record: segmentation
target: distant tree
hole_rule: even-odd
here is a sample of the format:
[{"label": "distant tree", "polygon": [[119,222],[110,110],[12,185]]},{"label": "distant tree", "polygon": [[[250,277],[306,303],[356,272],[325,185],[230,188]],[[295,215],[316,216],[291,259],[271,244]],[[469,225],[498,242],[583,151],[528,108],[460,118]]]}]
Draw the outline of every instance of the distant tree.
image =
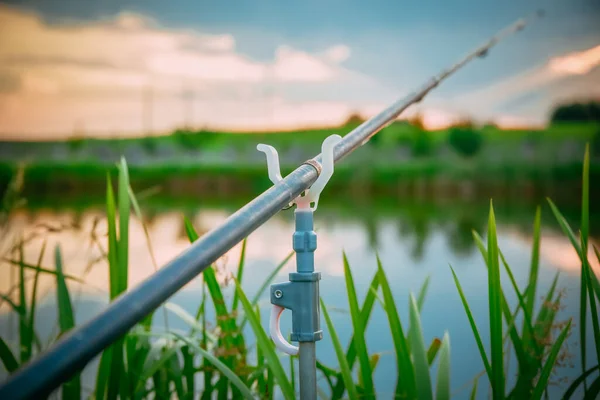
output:
[{"label": "distant tree", "polygon": [[85,143],[85,139],[80,137],[75,137],[73,138],[68,140],[68,145],[71,152],[75,152],[79,150],[83,147]]},{"label": "distant tree", "polygon": [[449,129],[448,141],[450,146],[461,155],[464,157],[471,157],[479,151],[483,142],[483,136],[478,130],[472,127],[462,126],[455,126]]},{"label": "distant tree", "polygon": [[156,138],[151,136],[146,136],[148,137],[143,138],[141,142],[142,146],[146,152],[152,155],[156,154],[158,147],[157,139]]},{"label": "distant tree", "polygon": [[430,131],[419,129],[415,129],[412,138],[412,154],[417,157],[421,157],[426,156],[431,154],[433,147]]},{"label": "distant tree", "polygon": [[482,129],[485,130],[490,129],[494,129],[498,128],[497,124],[493,121],[488,121],[484,123]]},{"label": "distant tree", "polygon": [[201,137],[202,133],[190,132],[182,129],[178,129],[171,135],[177,144],[181,147],[185,149],[196,149],[200,147],[201,143]]},{"label": "distant tree", "polygon": [[464,116],[460,118],[452,125],[452,127],[461,128],[468,128],[473,129],[475,128],[475,124],[471,118]]},{"label": "distant tree", "polygon": [[420,130],[425,130],[424,119],[422,113],[418,112],[413,116],[409,118],[408,119],[408,123],[414,127]]},{"label": "distant tree", "polygon": [[550,118],[551,123],[572,122],[600,122],[600,101],[591,101],[587,103],[579,102],[564,104],[557,106],[553,111]]},{"label": "distant tree", "polygon": [[359,113],[355,112],[350,115],[346,121],[345,120],[344,126],[351,125],[355,125],[357,126],[363,123],[365,120]]}]

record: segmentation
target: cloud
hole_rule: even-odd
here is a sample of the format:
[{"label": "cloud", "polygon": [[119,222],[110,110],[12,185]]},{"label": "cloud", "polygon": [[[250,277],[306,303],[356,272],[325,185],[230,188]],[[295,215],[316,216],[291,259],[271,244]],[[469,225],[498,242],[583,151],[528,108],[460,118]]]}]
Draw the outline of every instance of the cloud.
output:
[{"label": "cloud", "polygon": [[557,57],[551,60],[548,64],[548,68],[556,74],[567,75],[575,74],[576,75],[582,75],[586,74],[599,65],[600,65],[600,45],[582,52],[573,53],[562,57]]},{"label": "cloud", "polygon": [[[572,77],[579,77],[587,83],[583,85],[577,85],[578,91],[570,94],[585,97],[597,93],[597,83],[591,73],[600,65],[600,45],[583,51],[570,53],[560,56],[554,57],[542,64],[474,91],[457,96],[453,102],[479,109],[488,108],[505,103],[513,99],[540,89],[548,88],[553,85]],[[549,94],[556,98],[561,97],[561,92],[557,90]]]},{"label": "cloud", "polygon": [[350,57],[351,51],[349,47],[344,45],[337,45],[328,49],[323,53],[326,59],[333,63],[341,63],[345,61]]},{"label": "cloud", "polygon": [[[351,51],[347,45],[337,44],[317,53],[306,52],[283,44],[276,48],[271,61],[254,60],[236,50],[235,38],[229,33],[209,34],[187,29],[169,29],[161,26],[157,20],[136,13],[124,12],[112,17],[90,22],[64,21],[50,25],[35,14],[0,5],[0,76],[0,135],[6,138],[24,133],[45,135],[71,132],[74,125],[83,125],[99,133],[112,134],[117,130],[142,132],[141,115],[146,94],[150,92],[154,129],[173,129],[177,127],[176,116],[181,124],[182,94],[187,91],[195,95],[196,108],[207,107],[195,113],[195,120],[203,124],[238,127],[245,123],[258,126],[269,121],[287,126],[293,123],[334,123],[340,119],[339,110],[348,108],[335,101],[292,97],[276,98],[275,86],[281,89],[293,84],[356,84],[363,87],[378,84],[338,65],[350,57]],[[249,115],[245,109],[253,109],[258,115]],[[223,109],[222,104],[227,104],[231,109]]]}]

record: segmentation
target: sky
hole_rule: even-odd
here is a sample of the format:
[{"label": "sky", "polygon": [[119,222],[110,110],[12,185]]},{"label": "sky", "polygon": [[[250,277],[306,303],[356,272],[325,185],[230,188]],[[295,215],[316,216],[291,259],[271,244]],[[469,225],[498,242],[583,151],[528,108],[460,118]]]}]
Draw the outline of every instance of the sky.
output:
[{"label": "sky", "polygon": [[436,88],[423,102],[407,111],[406,118],[417,112],[422,113],[426,127],[438,129],[466,116],[481,122],[492,121],[506,127],[545,124],[554,106],[564,101],[600,99],[600,2],[596,0],[542,0],[518,1],[426,0],[421,2],[313,0],[290,2],[260,0],[223,2],[194,0],[98,1],[56,0],[0,1],[0,139],[7,140],[134,136],[165,133],[182,126],[229,130],[271,130],[340,124],[355,111],[368,118],[411,91],[516,20],[543,8],[546,17],[532,22],[524,31],[501,42],[484,59],[473,62]]}]

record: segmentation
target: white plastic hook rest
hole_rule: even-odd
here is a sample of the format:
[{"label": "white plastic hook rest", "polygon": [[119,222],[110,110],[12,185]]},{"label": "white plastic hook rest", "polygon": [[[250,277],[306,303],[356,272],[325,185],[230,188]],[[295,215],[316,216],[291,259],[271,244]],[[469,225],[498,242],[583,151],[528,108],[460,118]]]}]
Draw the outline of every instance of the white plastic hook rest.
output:
[{"label": "white plastic hook rest", "polygon": [[[334,134],[326,138],[322,143],[321,162],[321,171],[317,179],[310,189],[305,191],[305,196],[300,196],[293,201],[290,206],[295,202],[298,207],[304,209],[309,208],[314,212],[317,208],[320,195],[325,186],[333,174],[334,168],[334,156],[333,151],[336,144],[343,139],[340,135]],[[280,168],[278,153],[274,147],[266,144],[258,144],[256,149],[266,154],[269,179],[275,184],[279,183],[282,179]],[[313,207],[309,206],[314,203]]]},{"label": "white plastic hook rest", "polygon": [[276,184],[283,179],[280,172],[280,167],[279,162],[278,153],[275,148],[269,145],[263,144],[258,144],[256,149],[266,154],[267,161],[268,175],[273,184]]},{"label": "white plastic hook rest", "polygon": [[286,341],[281,332],[280,327],[280,318],[285,308],[273,304],[271,311],[270,320],[270,335],[275,344],[277,349],[287,354],[292,355],[297,355],[300,349]]},{"label": "white plastic hook rest", "polygon": [[334,134],[325,139],[322,145],[321,164],[322,168],[319,176],[315,182],[308,191],[307,195],[309,204],[314,202],[314,207],[310,208],[314,212],[317,208],[320,195],[322,191],[334,172],[334,156],[333,151],[337,143],[343,139],[340,135]]}]

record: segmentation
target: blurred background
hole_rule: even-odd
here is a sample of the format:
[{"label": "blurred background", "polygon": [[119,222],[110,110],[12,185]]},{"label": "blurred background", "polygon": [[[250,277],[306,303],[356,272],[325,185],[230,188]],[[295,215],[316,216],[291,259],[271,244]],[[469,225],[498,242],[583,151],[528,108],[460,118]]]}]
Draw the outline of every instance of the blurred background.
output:
[{"label": "blurred background", "polygon": [[[452,371],[456,387],[481,370],[447,264],[454,265],[470,296],[486,298],[486,273],[472,237],[472,230],[484,235],[491,198],[495,207],[501,245],[519,280],[526,279],[536,207],[541,207],[543,285],[549,285],[554,271],[562,271],[560,286],[566,290],[578,290],[580,265],[576,254],[558,228],[545,198],[552,198],[575,229],[581,213],[581,172],[586,143],[590,152],[590,230],[593,241],[600,236],[600,3],[590,0],[503,1],[352,2],[197,1],[0,1],[0,194],[4,196],[1,244],[0,292],[13,296],[18,272],[8,259],[22,238],[25,261],[35,264],[43,243],[63,248],[65,271],[87,283],[70,282],[77,291],[76,323],[85,322],[107,303],[108,271],[97,242],[106,240],[106,173],[116,179],[116,163],[124,156],[143,217],[131,216],[129,286],[155,272],[148,241],[152,243],[158,268],[188,247],[182,216],[188,216],[205,233],[270,186],[264,155],[255,149],[260,142],[276,147],[285,174],[320,151],[321,142],[332,133],[343,135],[466,54],[508,24],[543,7],[546,15],[456,74],[340,164],[323,193],[316,216],[319,239],[316,268],[323,273],[322,294],[326,300],[344,310],[342,250],[357,273],[357,287],[362,297],[376,268],[375,255],[379,254],[401,300],[431,275],[430,295],[422,319],[427,340],[449,328],[456,352],[465,351],[464,368]],[[246,285],[251,292],[290,250],[294,213],[284,210],[248,238]],[[56,333],[54,278],[40,278],[38,325],[49,339]],[[199,302],[196,282],[178,294],[176,301],[192,313]],[[15,339],[18,322],[3,302],[1,336]],[[223,276],[235,273],[240,252],[239,244],[221,260]],[[388,371],[381,367],[376,385],[383,392],[394,392]],[[392,345],[372,332],[369,337],[373,351],[388,351]],[[328,338],[319,344],[324,358],[334,357]],[[349,326],[348,315],[335,315],[337,325]],[[49,250],[41,262],[52,269],[54,258]],[[292,261],[277,277],[284,280],[295,265]],[[486,303],[473,310],[485,316]],[[382,314],[374,324],[386,323]]]}]

